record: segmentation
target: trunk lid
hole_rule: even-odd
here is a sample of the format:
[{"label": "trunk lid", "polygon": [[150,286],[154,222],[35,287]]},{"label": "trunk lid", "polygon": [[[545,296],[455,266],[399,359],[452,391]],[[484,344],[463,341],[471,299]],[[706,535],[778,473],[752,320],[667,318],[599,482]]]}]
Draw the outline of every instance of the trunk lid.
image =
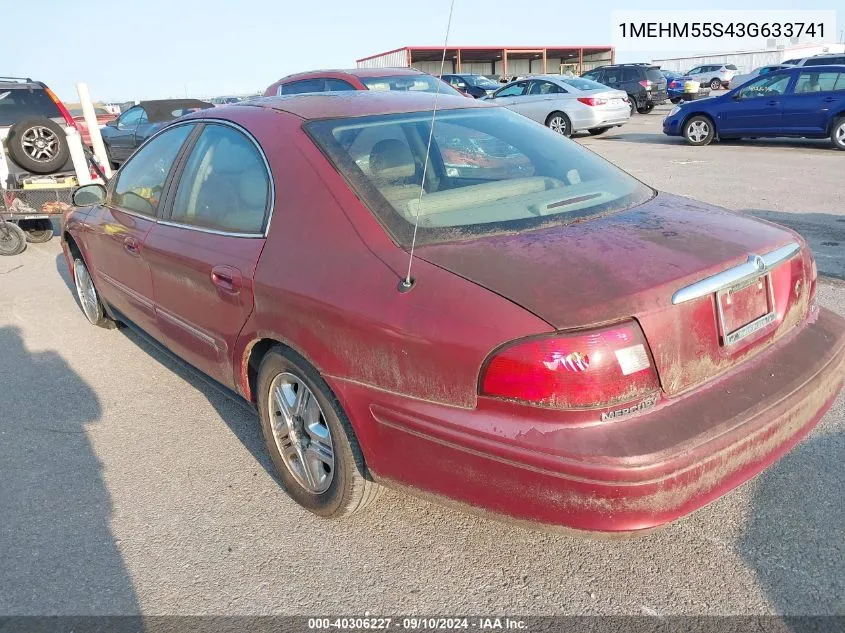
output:
[{"label": "trunk lid", "polygon": [[[763,299],[750,287],[721,297],[723,317],[718,314],[715,291],[678,303],[672,303],[677,292],[709,277],[748,263],[750,254],[763,255],[794,244],[804,245],[798,236],[782,227],[677,196],[661,193],[656,198],[634,209],[577,223],[518,234],[502,234],[469,241],[429,245],[416,249],[419,257],[485,287],[526,308],[560,330],[587,327],[632,317],[640,323],[650,346],[663,389],[668,394],[676,394],[716,376],[757,353],[799,323],[807,313],[811,284],[811,258],[803,248],[761,278]],[[725,342],[732,330],[757,317],[763,300],[772,320],[735,342]],[[722,331],[721,323],[729,323],[730,330]],[[767,304],[773,296],[774,310]]]}]

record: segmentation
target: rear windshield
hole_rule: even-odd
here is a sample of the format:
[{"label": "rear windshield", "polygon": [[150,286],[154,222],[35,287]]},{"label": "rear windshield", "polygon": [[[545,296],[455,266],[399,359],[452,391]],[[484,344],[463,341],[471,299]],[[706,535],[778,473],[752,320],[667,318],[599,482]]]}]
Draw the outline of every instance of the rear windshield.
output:
[{"label": "rear windshield", "polygon": [[470,75],[465,77],[466,81],[471,85],[477,87],[488,90],[494,90],[499,88],[501,84],[486,77],[481,75]]},{"label": "rear windshield", "polygon": [[440,93],[446,93],[453,94],[458,93],[453,88],[444,82],[432,76],[426,75],[401,75],[397,76],[377,77],[361,77],[360,80],[369,90],[378,91],[411,91],[434,92],[438,91],[438,84],[440,84],[439,89]]},{"label": "rear windshield", "polygon": [[0,89],[0,125],[7,126],[12,125],[23,118],[29,116],[37,116],[51,118],[58,118],[62,116],[56,105],[43,89],[29,88],[13,88],[9,89]]},{"label": "rear windshield", "polygon": [[307,131],[395,239],[407,247],[411,242],[415,218],[419,216],[418,244],[468,239],[500,232],[515,232],[575,221],[640,205],[655,194],[651,189],[574,142],[505,108],[473,108],[437,113],[425,183],[421,189],[424,160],[431,122],[431,112],[313,121],[305,126]]},{"label": "rear windshield", "polygon": [[646,75],[647,79],[652,81],[657,82],[665,80],[665,78],[658,68],[650,68],[646,70]]}]

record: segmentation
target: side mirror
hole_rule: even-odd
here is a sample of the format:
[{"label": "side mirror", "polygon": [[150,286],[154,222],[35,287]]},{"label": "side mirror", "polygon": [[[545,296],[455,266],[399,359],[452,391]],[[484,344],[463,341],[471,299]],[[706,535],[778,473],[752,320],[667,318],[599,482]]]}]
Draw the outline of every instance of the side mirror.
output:
[{"label": "side mirror", "polygon": [[731,98],[736,101],[743,99],[742,98],[741,94],[738,90],[737,92],[731,95]]},{"label": "side mirror", "polygon": [[109,127],[114,127],[116,128],[118,123],[118,119],[116,118],[114,119],[109,121],[104,124]]},{"label": "side mirror", "polygon": [[95,205],[103,203],[106,197],[106,188],[101,184],[96,183],[85,185],[78,188],[72,193],[72,201],[74,206],[79,207]]}]

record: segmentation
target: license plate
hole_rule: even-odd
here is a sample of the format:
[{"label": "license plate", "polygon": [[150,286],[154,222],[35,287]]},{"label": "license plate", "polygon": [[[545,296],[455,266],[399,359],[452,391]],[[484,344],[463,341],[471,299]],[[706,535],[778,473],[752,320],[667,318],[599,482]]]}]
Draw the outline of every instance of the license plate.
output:
[{"label": "license plate", "polygon": [[718,292],[716,296],[718,316],[723,345],[730,346],[759,331],[776,320],[776,313],[771,279],[768,274],[740,283]]}]

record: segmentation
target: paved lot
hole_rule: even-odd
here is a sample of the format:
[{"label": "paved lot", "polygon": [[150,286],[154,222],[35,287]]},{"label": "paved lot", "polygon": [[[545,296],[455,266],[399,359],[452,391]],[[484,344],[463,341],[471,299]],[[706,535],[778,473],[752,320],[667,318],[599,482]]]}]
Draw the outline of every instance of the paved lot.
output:
[{"label": "paved lot", "polygon": [[[234,399],[128,331],[104,331],[88,326],[73,301],[57,240],[0,263],[0,614],[181,613],[239,614],[373,612],[391,613],[728,614],[845,614],[845,510],[841,501],[845,469],[845,399],[841,396],[818,429],[790,455],[755,480],[681,522],[633,541],[595,541],[537,532],[466,515],[390,491],[368,512],[345,521],[324,522],[297,508],[273,482],[254,416]],[[811,144],[693,148],[648,135],[661,118],[655,114],[636,119],[624,132],[584,141],[654,185],[735,208],[766,209],[799,221],[820,214],[842,218],[842,193],[832,174],[845,157]],[[845,284],[824,282],[819,289],[822,303],[845,314]]]}]

